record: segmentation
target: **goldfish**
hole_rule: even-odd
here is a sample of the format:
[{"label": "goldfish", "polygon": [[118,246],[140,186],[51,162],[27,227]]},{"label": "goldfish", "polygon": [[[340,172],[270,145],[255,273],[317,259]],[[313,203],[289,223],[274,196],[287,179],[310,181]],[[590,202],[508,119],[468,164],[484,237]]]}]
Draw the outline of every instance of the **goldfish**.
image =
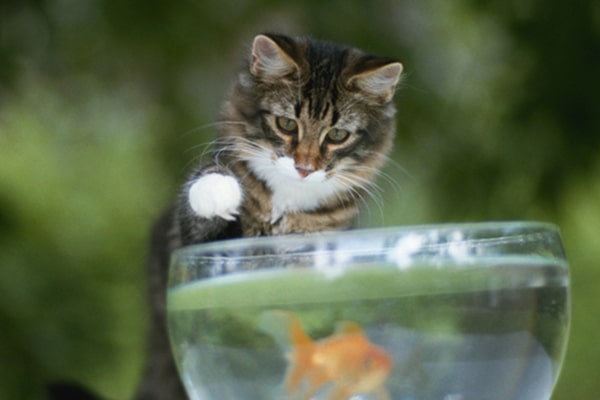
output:
[{"label": "goldfish", "polygon": [[375,345],[368,340],[359,324],[351,321],[344,321],[337,324],[337,328],[331,336],[315,341],[305,332],[298,316],[290,312],[281,310],[267,310],[261,315],[258,327],[274,338],[279,345],[285,348],[288,365],[283,385],[289,398],[308,400],[319,394],[319,399],[334,400],[346,400],[357,394],[369,394],[379,400],[390,400],[389,394],[383,386],[393,367],[393,360],[385,350]]}]

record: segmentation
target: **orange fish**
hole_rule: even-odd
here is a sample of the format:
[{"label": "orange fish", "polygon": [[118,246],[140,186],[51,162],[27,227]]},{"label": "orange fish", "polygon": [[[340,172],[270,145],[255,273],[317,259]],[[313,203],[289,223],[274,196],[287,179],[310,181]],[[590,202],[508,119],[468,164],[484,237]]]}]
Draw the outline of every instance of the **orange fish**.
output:
[{"label": "orange fish", "polygon": [[370,394],[381,400],[388,400],[390,397],[383,385],[390,373],[393,364],[392,357],[381,348],[369,342],[358,323],[346,321],[338,324],[336,331],[333,335],[314,342],[304,331],[298,317],[290,312],[279,310],[271,310],[263,313],[259,322],[259,327],[275,338],[278,343],[287,348],[288,367],[284,384],[288,396],[292,399],[309,400],[316,394],[323,394],[327,400],[346,400],[355,394]]}]

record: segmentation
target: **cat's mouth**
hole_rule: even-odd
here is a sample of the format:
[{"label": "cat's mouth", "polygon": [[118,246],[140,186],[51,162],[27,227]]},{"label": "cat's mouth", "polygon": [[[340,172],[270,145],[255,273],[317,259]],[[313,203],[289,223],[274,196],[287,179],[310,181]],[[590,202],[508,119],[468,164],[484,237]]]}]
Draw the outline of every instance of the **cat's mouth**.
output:
[{"label": "cat's mouth", "polygon": [[312,186],[327,182],[329,178],[328,173],[321,169],[315,169],[314,167],[306,165],[297,165],[291,157],[285,156],[273,157],[275,158],[265,157],[253,157],[249,160],[249,165],[253,171],[258,177],[266,182],[271,187],[293,183]]},{"label": "cat's mouth", "polygon": [[295,161],[292,158],[284,156],[276,159],[274,163],[277,174],[278,173],[301,182],[312,183],[320,183],[327,180],[327,174],[322,170],[316,170],[314,167],[306,165],[297,165]]},{"label": "cat's mouth", "polygon": [[300,177],[302,178],[306,178],[307,177],[314,172],[315,172],[314,168],[308,167],[308,168],[296,165],[295,164],[295,169]]}]

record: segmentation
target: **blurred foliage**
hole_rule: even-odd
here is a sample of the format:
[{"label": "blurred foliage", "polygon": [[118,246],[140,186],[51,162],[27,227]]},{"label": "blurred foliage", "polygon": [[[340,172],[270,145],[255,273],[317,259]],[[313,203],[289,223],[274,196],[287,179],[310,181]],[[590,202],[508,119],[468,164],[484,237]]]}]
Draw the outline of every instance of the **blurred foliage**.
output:
[{"label": "blurred foliage", "polygon": [[346,0],[293,2],[235,0],[166,2],[154,0],[28,0],[4,0],[0,8],[0,398],[40,399],[45,382],[61,379],[79,381],[112,399],[128,398],[134,387],[143,355],[143,332],[145,324],[143,265],[148,228],[213,134],[210,124],[253,35],[264,30],[298,33],[355,45],[375,53],[396,57],[404,63],[406,75],[398,96],[398,138],[379,200],[364,217],[370,225],[506,219],[540,219],[560,224],[572,269],[574,310],[571,340],[565,365],[554,399],[595,398],[600,388],[594,372],[600,364],[600,351],[592,339],[600,327],[595,290],[600,274],[594,264],[600,257],[600,78],[600,3],[592,0],[556,1],[463,0],[448,2],[429,0],[371,1]]}]

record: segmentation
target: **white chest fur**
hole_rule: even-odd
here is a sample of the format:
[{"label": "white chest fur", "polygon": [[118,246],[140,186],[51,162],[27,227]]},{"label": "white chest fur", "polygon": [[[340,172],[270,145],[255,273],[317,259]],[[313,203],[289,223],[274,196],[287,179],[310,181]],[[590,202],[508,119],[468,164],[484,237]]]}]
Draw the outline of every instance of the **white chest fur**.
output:
[{"label": "white chest fur", "polygon": [[272,207],[271,221],[274,222],[280,219],[284,213],[314,210],[326,200],[343,190],[343,186],[334,179],[329,179],[324,171],[316,171],[302,178],[296,170],[293,161],[290,157],[281,157],[274,160],[263,157],[250,159],[250,166],[257,176],[265,181],[272,192]]}]

